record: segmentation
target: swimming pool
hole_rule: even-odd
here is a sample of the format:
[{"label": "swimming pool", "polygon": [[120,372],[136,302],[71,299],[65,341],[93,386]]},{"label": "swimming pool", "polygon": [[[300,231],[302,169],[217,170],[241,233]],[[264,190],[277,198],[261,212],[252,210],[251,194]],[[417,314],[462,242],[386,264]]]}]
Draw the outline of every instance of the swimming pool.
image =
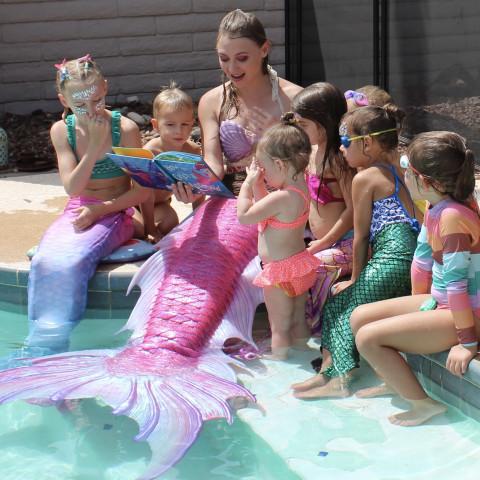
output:
[{"label": "swimming pool", "polygon": [[[352,397],[343,399],[302,402],[289,395],[289,384],[310,376],[309,361],[316,354],[304,353],[294,360],[284,363],[254,361],[250,365],[254,374],[240,373],[240,379],[257,395],[258,407],[239,410],[232,426],[222,420],[207,422],[197,440],[184,458],[160,478],[165,479],[285,480],[333,478],[337,480],[391,480],[396,479],[441,480],[460,475],[465,480],[477,478],[480,465],[480,425],[453,408],[427,425],[413,428],[401,428],[389,424],[385,417],[402,407],[400,400],[387,397],[369,400]],[[150,450],[146,443],[132,441],[137,431],[136,423],[125,417],[113,416],[110,409],[92,400],[79,401],[71,411],[61,411],[53,407],[42,407],[20,402],[0,406],[0,468],[2,480],[134,480],[143,472],[150,458]],[[72,337],[72,349],[113,347],[123,345],[129,333],[113,336],[128,316],[128,311],[107,312],[89,311]],[[4,354],[22,341],[27,329],[24,309],[7,304],[0,304],[0,355]],[[372,381],[372,373],[363,367],[360,385]]]}]

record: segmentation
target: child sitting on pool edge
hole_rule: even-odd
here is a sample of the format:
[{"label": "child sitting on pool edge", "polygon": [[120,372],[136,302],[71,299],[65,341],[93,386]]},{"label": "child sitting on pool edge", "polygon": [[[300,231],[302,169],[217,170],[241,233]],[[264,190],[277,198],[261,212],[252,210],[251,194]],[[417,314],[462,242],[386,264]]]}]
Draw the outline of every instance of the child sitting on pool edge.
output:
[{"label": "child sitting on pool edge", "polygon": [[[167,151],[179,151],[201,155],[201,147],[190,139],[194,121],[194,107],[192,98],[178,87],[175,82],[171,82],[169,86],[163,89],[154,99],[152,125],[158,135],[145,144],[144,148],[150,150],[155,155]],[[144,217],[145,228],[155,241],[159,240],[178,224],[179,220],[177,214],[171,205],[172,192],[166,190],[152,189],[148,201],[142,204],[142,213]]]}]

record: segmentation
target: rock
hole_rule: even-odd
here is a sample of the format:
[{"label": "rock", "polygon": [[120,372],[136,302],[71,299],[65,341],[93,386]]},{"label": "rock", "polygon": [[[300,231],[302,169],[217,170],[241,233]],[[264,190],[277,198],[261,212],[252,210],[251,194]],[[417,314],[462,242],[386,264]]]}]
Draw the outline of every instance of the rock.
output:
[{"label": "rock", "polygon": [[138,126],[145,126],[147,122],[145,120],[143,116],[135,112],[129,112],[126,116],[130,119],[134,121]]}]

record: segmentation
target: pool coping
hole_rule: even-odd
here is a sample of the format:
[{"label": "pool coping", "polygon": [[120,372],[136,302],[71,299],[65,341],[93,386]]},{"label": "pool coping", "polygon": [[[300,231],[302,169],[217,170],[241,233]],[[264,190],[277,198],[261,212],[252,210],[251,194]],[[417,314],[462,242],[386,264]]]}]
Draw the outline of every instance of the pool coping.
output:
[{"label": "pool coping", "polygon": [[[127,290],[133,277],[137,273],[144,261],[110,264],[100,264],[88,285],[88,292],[87,309],[102,309],[113,310],[133,308],[138,299],[140,292],[139,287],[134,287],[128,296],[126,296]],[[27,288],[30,269],[30,261],[25,261],[8,264],[0,262],[0,301],[27,307]]]}]

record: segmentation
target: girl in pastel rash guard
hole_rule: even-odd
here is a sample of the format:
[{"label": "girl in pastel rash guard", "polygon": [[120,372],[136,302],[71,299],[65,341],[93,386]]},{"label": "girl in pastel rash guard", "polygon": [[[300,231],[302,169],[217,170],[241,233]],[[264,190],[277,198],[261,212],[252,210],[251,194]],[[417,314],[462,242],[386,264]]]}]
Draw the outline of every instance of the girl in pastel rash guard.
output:
[{"label": "girl in pastel rash guard", "polygon": [[[223,84],[203,94],[199,102],[198,113],[202,134],[203,157],[216,174],[220,178],[237,194],[244,179],[246,167],[250,165],[255,146],[265,130],[279,121],[282,114],[290,109],[291,100],[302,88],[279,77],[268,63],[270,43],[266,36],[264,27],[255,15],[237,9],[228,13],[222,20],[219,28],[216,47],[220,65],[223,73]],[[188,186],[179,183],[174,189],[175,197],[188,204],[196,199]]]},{"label": "girl in pastel rash guard", "polygon": [[359,351],[386,383],[356,393],[364,397],[396,392],[411,404],[410,410],[393,415],[388,419],[394,424],[408,426],[421,424],[447,409],[444,405],[428,397],[400,352],[427,354],[449,350],[446,366],[451,373],[461,376],[465,373],[471,360],[477,355],[480,330],[480,220],[478,207],[473,197],[475,184],[473,152],[467,147],[464,139],[453,132],[430,132],[417,135],[400,161],[406,170],[405,181],[414,200],[424,199],[429,202],[411,268],[412,296],[389,300],[360,307],[353,312],[351,323]]}]

